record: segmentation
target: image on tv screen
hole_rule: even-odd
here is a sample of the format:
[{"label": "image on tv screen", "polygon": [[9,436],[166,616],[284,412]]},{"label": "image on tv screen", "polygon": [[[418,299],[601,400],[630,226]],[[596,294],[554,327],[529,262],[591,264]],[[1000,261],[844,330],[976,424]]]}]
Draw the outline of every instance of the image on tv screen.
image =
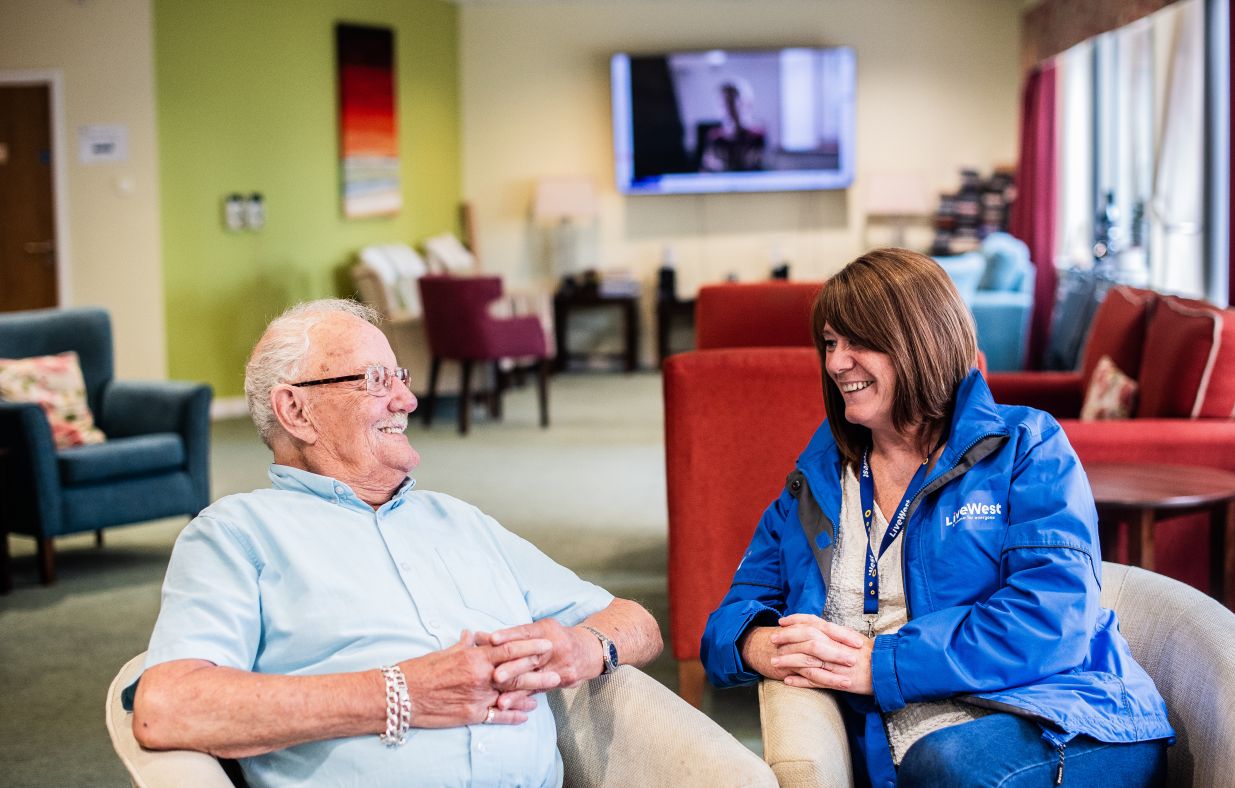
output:
[{"label": "image on tv screen", "polygon": [[618,190],[630,194],[800,190],[846,188],[853,178],[855,59],[852,48],[790,48],[777,50],[684,52],[659,55],[614,55],[611,62],[615,161]]}]

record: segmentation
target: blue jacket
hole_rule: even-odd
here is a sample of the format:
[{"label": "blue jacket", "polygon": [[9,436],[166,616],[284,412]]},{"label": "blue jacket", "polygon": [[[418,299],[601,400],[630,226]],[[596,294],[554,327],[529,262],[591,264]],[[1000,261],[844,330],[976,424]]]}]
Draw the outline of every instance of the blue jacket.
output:
[{"label": "blue jacket", "polygon": [[[1079,733],[1106,742],[1129,742],[1173,737],[1164,704],[1151,679],[1133,659],[1112,611],[1099,607],[1101,569],[1095,508],[1086,475],[1059,424],[1048,414],[1030,408],[997,405],[976,370],[961,383],[946,445],[910,512],[903,535],[903,572],[909,621],[895,633],[876,637],[872,657],[874,703],[849,696],[855,708],[867,711],[866,762],[875,785],[895,781],[879,715],[915,702],[957,697],[971,703],[1030,717],[1043,724],[1044,736],[1059,748]],[[726,597],[710,616],[700,649],[709,680],[718,687],[745,684],[761,678],[743,663],[737,645],[751,625],[774,625],[777,617],[798,612],[820,615],[825,603],[831,558],[841,507],[839,450],[825,421],[801,455],[783,493],[766,509]]]}]

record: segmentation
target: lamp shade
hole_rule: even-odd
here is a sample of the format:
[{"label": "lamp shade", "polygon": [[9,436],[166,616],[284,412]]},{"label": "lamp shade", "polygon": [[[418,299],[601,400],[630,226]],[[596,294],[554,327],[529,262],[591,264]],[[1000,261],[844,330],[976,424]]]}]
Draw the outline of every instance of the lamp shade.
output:
[{"label": "lamp shade", "polygon": [[905,174],[873,174],[864,180],[864,206],[868,215],[890,217],[924,216],[931,212],[931,205],[928,199],[925,181],[921,176]]},{"label": "lamp shade", "polygon": [[540,178],[537,183],[533,213],[535,220],[542,222],[555,222],[563,220],[585,219],[595,217],[598,212],[598,198],[594,182],[591,178],[582,176]]}]

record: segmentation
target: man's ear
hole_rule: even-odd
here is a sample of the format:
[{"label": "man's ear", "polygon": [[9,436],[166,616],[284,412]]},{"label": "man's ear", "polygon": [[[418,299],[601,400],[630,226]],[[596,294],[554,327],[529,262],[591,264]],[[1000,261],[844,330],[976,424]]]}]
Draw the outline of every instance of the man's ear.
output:
[{"label": "man's ear", "polygon": [[298,389],[287,385],[277,385],[271,391],[271,404],[275,415],[283,429],[290,435],[302,442],[310,445],[317,442],[318,433],[308,412],[306,399]]}]

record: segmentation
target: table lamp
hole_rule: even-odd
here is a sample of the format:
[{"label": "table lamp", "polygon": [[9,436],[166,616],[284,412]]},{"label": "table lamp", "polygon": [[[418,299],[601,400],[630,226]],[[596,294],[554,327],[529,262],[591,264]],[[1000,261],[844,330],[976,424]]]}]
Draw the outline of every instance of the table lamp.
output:
[{"label": "table lamp", "polygon": [[543,177],[537,181],[533,211],[533,218],[538,224],[550,226],[549,262],[551,270],[555,277],[576,272],[578,263],[578,223],[596,218],[598,211],[598,197],[593,179],[586,176]]},{"label": "table lamp", "polygon": [[891,223],[894,229],[892,246],[905,247],[905,227],[911,220],[930,215],[932,209],[928,199],[925,181],[921,176],[906,174],[885,174],[868,175],[863,184],[863,203],[868,220],[879,220]]}]

